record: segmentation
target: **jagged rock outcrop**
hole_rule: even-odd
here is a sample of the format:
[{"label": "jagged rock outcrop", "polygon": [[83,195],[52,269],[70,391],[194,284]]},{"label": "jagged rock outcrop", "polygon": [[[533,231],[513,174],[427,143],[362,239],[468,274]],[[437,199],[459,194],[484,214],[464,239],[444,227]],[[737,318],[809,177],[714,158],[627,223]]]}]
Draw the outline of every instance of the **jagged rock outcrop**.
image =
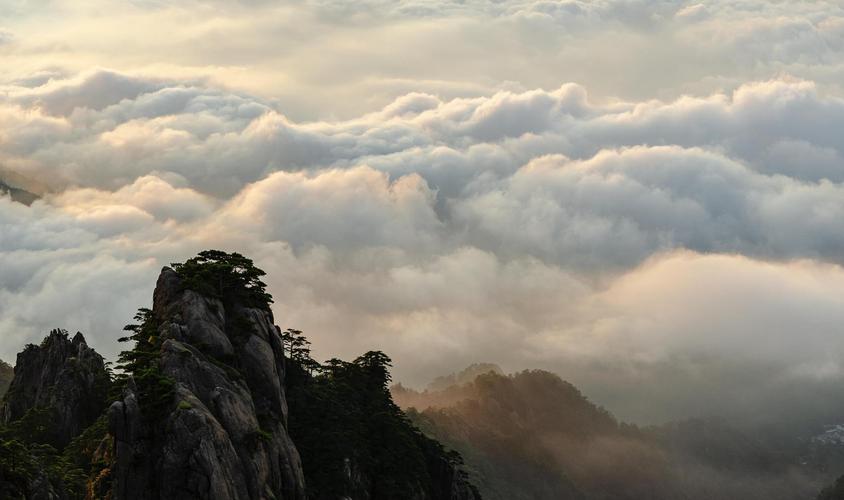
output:
[{"label": "jagged rock outcrop", "polygon": [[88,346],[83,335],[79,332],[71,339],[65,331],[53,330],[40,345],[28,345],[17,357],[14,376],[0,408],[0,423],[9,424],[25,417],[31,409],[42,409],[51,412],[54,418],[49,443],[59,448],[63,447],[93,423],[102,413],[106,406],[110,380],[102,357]]},{"label": "jagged rock outcrop", "polygon": [[[428,476],[429,484],[423,484],[422,477],[416,478],[417,481],[407,485],[409,490],[400,497],[404,500],[483,500],[480,492],[468,479],[467,475],[459,469],[437,450],[430,448],[423,450]],[[374,485],[383,481],[385,477],[371,476],[361,471],[355,462],[347,458],[344,462],[344,474],[342,478],[343,483],[342,487],[343,493],[335,497],[319,495],[310,499],[323,500],[330,498],[334,500],[370,500],[393,499],[393,495],[382,495]]]},{"label": "jagged rock outcrop", "polygon": [[468,480],[466,475],[459,470],[451,463],[442,457],[431,454],[427,456],[427,464],[432,483],[432,498],[444,500],[481,500],[481,496],[479,492]]},{"label": "jagged rock outcrop", "polygon": [[299,455],[287,432],[287,406],[283,383],[285,372],[282,344],[270,310],[246,304],[236,296],[210,297],[186,288],[182,277],[172,269],[166,267],[159,277],[154,295],[152,318],[157,329],[160,351],[156,363],[162,375],[174,383],[170,400],[161,411],[150,408],[133,382],[128,383],[121,400],[113,404],[109,411],[109,428],[114,440],[112,475],[115,479],[114,498],[118,500],[179,499],[192,498],[214,500],[262,499],[301,500],[305,498],[304,479]]},{"label": "jagged rock outcrop", "polygon": [[14,377],[14,368],[0,359],[0,401],[7,391],[9,386],[11,382]]}]

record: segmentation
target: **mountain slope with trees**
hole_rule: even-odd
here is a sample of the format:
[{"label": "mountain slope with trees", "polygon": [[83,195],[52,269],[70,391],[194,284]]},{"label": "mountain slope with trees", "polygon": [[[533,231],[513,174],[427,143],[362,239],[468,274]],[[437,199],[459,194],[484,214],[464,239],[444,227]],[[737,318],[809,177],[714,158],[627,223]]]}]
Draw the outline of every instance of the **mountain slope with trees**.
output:
[{"label": "mountain slope with trees", "polygon": [[283,333],[274,323],[262,271],[241,255],[208,250],[187,261],[162,270],[153,297],[152,309],[140,309],[121,340],[128,343],[113,374],[80,334],[70,339],[65,331],[53,331],[40,346],[28,346],[19,356],[10,391],[4,396],[0,432],[0,498],[73,500],[82,499],[146,500],[161,499],[217,499],[334,500],[348,497],[365,500],[480,500],[460,469],[460,457],[418,431],[392,401],[388,390],[390,360],[385,354],[373,350],[350,363],[334,359],[322,365],[310,358],[306,339],[293,329]]},{"label": "mountain slope with trees", "polygon": [[91,469],[94,450],[102,441],[105,431],[105,422],[101,416],[106,407],[111,386],[111,376],[102,357],[89,347],[81,334],[76,334],[71,340],[65,330],[53,330],[40,345],[30,345],[18,356],[13,379],[0,407],[0,489],[0,498],[28,498],[75,499],[86,497],[87,471]]},{"label": "mountain slope with trees", "polygon": [[807,466],[799,453],[777,441],[731,426],[726,421],[710,418],[676,422],[662,426],[642,428],[618,422],[609,412],[591,402],[573,386],[548,372],[536,370],[507,375],[492,371],[479,375],[471,382],[420,392],[400,386],[393,386],[393,396],[406,410],[412,422],[428,435],[461,453],[472,478],[485,499],[599,499],[603,500],[740,498],[747,499],[790,499],[813,498],[828,479],[829,473]]},{"label": "mountain slope with trees", "polygon": [[392,399],[389,390],[391,360],[383,352],[369,352],[350,362],[333,359],[321,365],[310,357],[307,341],[299,331],[289,330],[283,336],[292,360],[288,379],[291,435],[301,449],[309,496],[313,500],[351,498],[358,500],[397,499],[480,500],[479,492],[470,484],[461,469],[463,460],[458,454],[446,451],[437,441],[427,437],[414,427]]}]

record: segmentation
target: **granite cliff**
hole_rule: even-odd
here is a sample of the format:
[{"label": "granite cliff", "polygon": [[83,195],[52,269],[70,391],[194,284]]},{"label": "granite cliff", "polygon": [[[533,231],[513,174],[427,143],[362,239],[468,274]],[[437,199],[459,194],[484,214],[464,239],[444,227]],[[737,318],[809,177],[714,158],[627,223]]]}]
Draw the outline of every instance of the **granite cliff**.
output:
[{"label": "granite cliff", "polygon": [[287,408],[284,390],[284,360],[279,336],[269,309],[251,306],[231,295],[209,297],[187,288],[182,278],[173,269],[165,268],[158,279],[152,312],[147,319],[154,327],[160,349],[156,364],[164,380],[172,381],[171,399],[162,409],[155,409],[138,388],[135,380],[129,380],[121,398],[109,408],[109,429],[114,439],[114,465],[112,471],[117,499],[250,499],[267,498],[304,500],[304,479],[299,455],[286,430]]},{"label": "granite cliff", "polygon": [[99,417],[106,405],[110,381],[103,358],[88,346],[83,335],[79,332],[71,339],[64,330],[54,330],[38,345],[28,345],[17,357],[13,379],[0,407],[0,422],[6,425],[31,417],[38,411],[45,413],[51,423],[49,432],[41,438],[47,444],[62,448],[91,425]]},{"label": "granite cliff", "polygon": [[413,427],[388,394],[389,358],[376,350],[350,362],[331,360],[323,365],[309,358],[301,336],[295,339],[275,326],[261,271],[242,255],[209,250],[183,263],[163,268],[157,281],[151,309],[140,309],[123,340],[131,346],[120,354],[114,374],[79,333],[71,339],[64,331],[55,330],[38,346],[30,345],[18,356],[15,375],[0,411],[0,494],[3,498],[145,500],[307,500],[480,500],[476,489],[467,482],[459,457]]}]

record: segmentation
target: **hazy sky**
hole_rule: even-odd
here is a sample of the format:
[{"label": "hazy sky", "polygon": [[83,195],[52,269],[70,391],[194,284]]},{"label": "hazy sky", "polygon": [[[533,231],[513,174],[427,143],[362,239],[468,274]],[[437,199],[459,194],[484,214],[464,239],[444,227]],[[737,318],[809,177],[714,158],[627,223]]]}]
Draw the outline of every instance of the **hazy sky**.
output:
[{"label": "hazy sky", "polygon": [[0,198],[0,358],[6,359],[56,326],[85,332],[96,349],[112,357],[119,348],[115,340],[138,306],[149,306],[159,267],[210,247],[243,252],[267,271],[278,325],[302,329],[313,339],[317,357],[353,357],[368,349],[382,349],[394,358],[396,379],[415,384],[476,361],[493,361],[508,369],[549,367],[588,387],[613,386],[667,366],[698,382],[728,366],[765,366],[766,380],[827,380],[844,376],[844,27],[841,2],[597,0],[581,1],[298,0],[4,0],[0,10],[0,167],[28,178],[27,186],[46,195],[30,208]]}]

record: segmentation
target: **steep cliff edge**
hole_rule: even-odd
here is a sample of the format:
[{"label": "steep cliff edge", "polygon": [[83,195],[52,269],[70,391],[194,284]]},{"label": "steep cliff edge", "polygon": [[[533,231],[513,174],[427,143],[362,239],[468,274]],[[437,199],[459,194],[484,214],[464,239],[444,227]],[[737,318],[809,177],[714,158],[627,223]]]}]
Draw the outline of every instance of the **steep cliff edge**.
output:
[{"label": "steep cliff edge", "polygon": [[4,361],[0,360],[0,399],[1,401],[7,391],[10,384],[14,376],[14,371],[13,367]]},{"label": "steep cliff edge", "polygon": [[157,281],[151,309],[140,309],[122,340],[131,346],[120,354],[113,374],[80,334],[70,340],[64,331],[55,331],[38,346],[28,346],[18,357],[15,377],[0,414],[0,498],[143,500],[207,499],[212,500],[480,500],[476,489],[467,482],[460,458],[414,428],[392,400],[388,388],[390,359],[376,350],[349,362],[334,359],[322,364],[310,358],[305,338],[276,328],[260,270],[242,255],[207,250],[191,260],[163,269]]},{"label": "steep cliff edge", "polygon": [[[122,396],[109,410],[109,427],[114,439],[114,493],[116,499],[250,499],[269,498],[288,500],[304,500],[304,480],[299,454],[286,432],[287,408],[283,384],[284,364],[280,337],[269,308],[257,306],[234,291],[221,288],[213,297],[191,289],[184,276],[166,267],[158,278],[152,311],[144,317],[138,331],[152,333],[150,341],[159,351],[146,370],[156,371],[160,388],[143,388],[150,381],[130,380]],[[156,390],[166,393],[163,403],[153,399]]]},{"label": "steep cliff edge", "polygon": [[50,419],[49,435],[44,436],[40,441],[60,449],[91,425],[105,409],[110,381],[103,358],[88,346],[83,335],[79,332],[71,339],[65,331],[53,330],[40,345],[28,345],[17,357],[14,376],[0,408],[0,422],[7,425],[25,418],[34,411],[46,412]]}]

